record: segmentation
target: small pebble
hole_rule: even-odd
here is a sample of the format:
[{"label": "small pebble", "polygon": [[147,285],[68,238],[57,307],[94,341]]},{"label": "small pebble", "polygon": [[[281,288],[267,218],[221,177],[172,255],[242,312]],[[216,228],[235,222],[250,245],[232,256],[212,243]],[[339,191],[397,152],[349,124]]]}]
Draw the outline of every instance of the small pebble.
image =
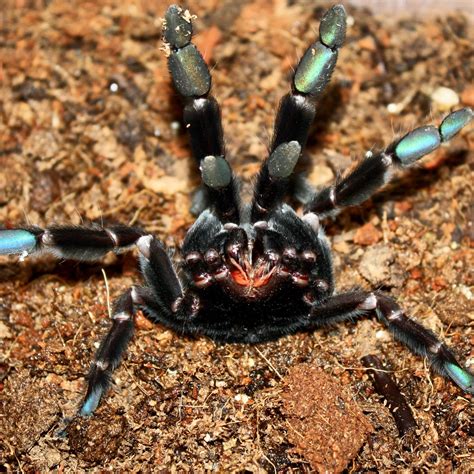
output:
[{"label": "small pebble", "polygon": [[390,114],[394,114],[399,113],[399,105],[395,103],[389,103],[387,106],[387,110]]},{"label": "small pebble", "polygon": [[392,339],[392,337],[388,331],[384,329],[381,329],[376,332],[375,336],[378,341],[387,342],[391,341]]},{"label": "small pebble", "polygon": [[458,285],[456,289],[460,293],[467,299],[470,301],[474,300],[474,294],[468,286],[461,284],[459,285]]},{"label": "small pebble", "polygon": [[234,400],[243,404],[247,404],[249,400],[249,397],[245,394],[237,394],[236,396],[235,394]]},{"label": "small pebble", "polygon": [[176,135],[178,134],[181,127],[180,123],[177,121],[173,121],[170,125],[171,130],[174,135]]},{"label": "small pebble", "polygon": [[431,95],[431,99],[434,105],[438,110],[443,111],[447,111],[459,104],[459,97],[457,93],[451,89],[446,87],[439,87],[435,89]]}]

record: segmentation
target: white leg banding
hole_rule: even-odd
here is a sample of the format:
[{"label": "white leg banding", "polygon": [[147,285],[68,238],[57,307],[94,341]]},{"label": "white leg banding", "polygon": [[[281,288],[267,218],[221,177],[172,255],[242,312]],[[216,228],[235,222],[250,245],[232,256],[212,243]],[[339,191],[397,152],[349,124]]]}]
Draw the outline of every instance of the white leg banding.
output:
[{"label": "white leg banding", "polygon": [[358,309],[368,310],[372,310],[376,308],[377,304],[377,299],[375,295],[376,294],[371,293],[362,303],[358,305]]},{"label": "white leg banding", "polygon": [[104,229],[105,231],[113,242],[114,243],[114,247],[118,247],[119,245],[119,240],[116,234],[112,231],[108,229]]},{"label": "white leg banding", "polygon": [[434,344],[429,347],[429,351],[434,354],[438,353],[443,344],[440,341]]},{"label": "white leg banding", "polygon": [[131,296],[133,303],[139,305],[143,305],[144,302],[142,298],[135,287],[132,287],[131,292]]},{"label": "white leg banding", "polygon": [[145,235],[147,236],[140,237],[137,241],[137,246],[140,252],[145,258],[149,259],[150,255],[150,247],[153,236],[151,235]]},{"label": "white leg banding", "polygon": [[391,310],[389,314],[386,316],[389,321],[393,321],[401,318],[403,314],[403,311],[399,309],[395,309],[397,310]]},{"label": "white leg banding", "polygon": [[391,166],[393,161],[391,156],[387,154],[383,153],[381,157],[381,159],[382,163],[388,167]]},{"label": "white leg banding", "polygon": [[329,197],[330,201],[334,207],[337,207],[336,200],[336,192],[335,187],[331,187],[330,191],[329,192]]},{"label": "white leg banding", "polygon": [[131,315],[125,312],[121,312],[114,314],[112,317],[112,319],[120,322],[129,320],[131,317]]},{"label": "white leg banding", "polygon": [[47,229],[41,236],[41,240],[42,244],[46,246],[50,246],[54,245],[54,240],[51,234]]},{"label": "white leg banding", "polygon": [[319,229],[320,225],[320,221],[318,216],[314,213],[309,213],[305,214],[302,218],[302,220],[306,223],[317,233]]},{"label": "white leg banding", "polygon": [[103,371],[107,370],[108,366],[109,368],[109,363],[105,361],[101,360],[97,360],[93,362],[97,367]]}]

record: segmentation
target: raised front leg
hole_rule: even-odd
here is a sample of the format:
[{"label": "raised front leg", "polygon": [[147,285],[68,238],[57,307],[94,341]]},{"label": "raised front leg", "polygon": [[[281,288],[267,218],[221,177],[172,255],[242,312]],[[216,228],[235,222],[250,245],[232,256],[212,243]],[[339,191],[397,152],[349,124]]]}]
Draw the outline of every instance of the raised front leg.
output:
[{"label": "raised front leg", "polygon": [[239,205],[236,183],[229,165],[225,160],[225,152],[220,108],[216,100],[210,95],[211,83],[211,76],[208,68],[202,56],[195,45],[191,43],[192,33],[192,17],[190,13],[175,5],[169,7],[165,15],[164,30],[164,38],[168,51],[168,65],[174,85],[185,103],[183,118],[189,133],[193,153],[203,174],[203,179],[208,195],[200,198],[204,201],[198,212],[209,206],[214,208],[223,222],[239,223]]},{"label": "raised front leg", "polygon": [[252,222],[264,219],[276,204],[281,202],[288,191],[289,178],[306,143],[310,127],[315,117],[317,101],[328,84],[336,64],[339,49],[344,42],[346,29],[346,15],[343,5],[336,5],[326,12],[321,21],[319,31],[319,40],[309,46],[295,70],[292,82],[292,91],[281,100],[274,127],[274,133],[269,157],[263,164],[256,182],[251,213]]},{"label": "raised front leg", "polygon": [[433,126],[422,126],[410,132],[400,139],[392,143],[382,152],[374,154],[368,153],[355,169],[344,178],[334,185],[326,187],[317,193],[305,207],[305,212],[313,212],[322,217],[330,215],[336,215],[342,208],[360,204],[366,200],[375,192],[391,180],[393,166],[404,168],[411,166],[421,158],[436,149],[443,143],[449,140],[471,121],[474,115],[471,108],[463,108],[447,116],[438,128]]},{"label": "raised front leg", "polygon": [[463,390],[470,393],[474,393],[474,376],[460,365],[447,345],[441,342],[433,332],[406,316],[398,304],[391,298],[379,292],[370,293],[362,291],[353,291],[332,296],[321,304],[315,305],[311,309],[307,327],[314,328],[334,324],[342,321],[351,320],[366,315],[374,310],[379,319],[393,335],[397,339],[409,348],[414,353],[426,357],[437,372],[453,381]]}]

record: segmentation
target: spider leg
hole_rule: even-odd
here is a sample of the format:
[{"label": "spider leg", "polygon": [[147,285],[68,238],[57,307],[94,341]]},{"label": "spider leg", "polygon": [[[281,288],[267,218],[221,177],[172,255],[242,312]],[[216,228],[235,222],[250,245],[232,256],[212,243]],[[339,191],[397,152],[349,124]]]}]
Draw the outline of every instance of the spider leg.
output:
[{"label": "spider leg", "polygon": [[[220,108],[215,98],[210,95],[211,77],[208,67],[195,45],[191,43],[192,31],[192,25],[190,13],[173,4],[168,9],[165,16],[164,31],[165,46],[169,49],[168,64],[170,73],[175,87],[185,103],[183,118],[189,133],[193,154],[199,165],[202,172],[203,181],[206,187],[210,205],[215,209],[223,222],[239,222],[240,204],[239,205],[237,184],[230,167],[224,158],[225,152]],[[206,199],[201,196],[199,200],[205,203]]]},{"label": "spider leg", "polygon": [[358,164],[356,168],[343,179],[334,185],[327,187],[316,193],[305,207],[305,212],[313,212],[322,217],[330,215],[336,215],[342,208],[360,204],[369,198],[374,192],[385,184],[391,179],[392,171],[394,166],[405,168],[410,166],[427,154],[435,150],[443,143],[449,140],[471,121],[474,116],[472,109],[468,108],[463,108],[448,115],[438,128],[433,126],[422,126],[408,133],[403,137],[389,145],[384,151],[374,154],[370,153]]},{"label": "spider leg", "polygon": [[298,263],[303,265],[309,273],[309,283],[314,289],[317,294],[322,292],[325,296],[333,293],[334,289],[334,278],[331,254],[329,245],[323,227],[321,226],[317,215],[309,213],[302,217],[303,225],[294,211],[288,205],[284,204],[274,212],[269,220],[270,227],[281,236],[281,239],[274,239],[286,248],[282,250],[280,249],[276,252],[285,255],[294,248],[299,256]]},{"label": "spider leg", "polygon": [[112,326],[100,345],[98,350],[92,363],[88,378],[88,388],[83,402],[79,411],[80,416],[91,415],[97,407],[102,396],[109,387],[112,372],[117,368],[128,345],[133,335],[134,327],[134,314],[135,310],[133,298],[134,294],[134,289],[130,289],[117,299],[114,305],[112,317]]},{"label": "spider leg", "polygon": [[22,258],[34,253],[51,253],[59,258],[87,261],[94,261],[100,259],[110,251],[120,253],[129,250],[144,233],[140,229],[123,225],[111,225],[106,227],[94,226],[52,226],[45,229],[37,227],[28,227],[9,230],[0,229],[0,255],[20,254]]},{"label": "spider leg", "polygon": [[365,315],[372,311],[376,313],[379,320],[383,323],[396,339],[408,347],[413,353],[426,357],[437,372],[444,376],[449,378],[467,393],[474,393],[474,375],[462,368],[447,345],[440,341],[434,333],[408,317],[393,299],[379,292],[370,293],[363,291],[353,291],[332,296],[323,302],[319,302],[311,308],[308,327],[314,328],[328,325],[347,320],[351,320]]},{"label": "spider leg", "polygon": [[155,238],[151,234],[138,239],[137,246],[140,252],[140,258],[141,270],[148,287],[152,290],[157,304],[168,312],[177,299],[182,296],[182,288],[171,260],[164,246]]},{"label": "spider leg", "polygon": [[336,5],[326,12],[321,21],[319,31],[319,40],[311,44],[301,59],[295,71],[292,82],[292,91],[281,100],[275,122],[274,131],[269,157],[262,165],[255,187],[251,213],[252,222],[264,219],[269,211],[280,202],[288,191],[289,179],[307,140],[310,127],[315,117],[317,101],[327,85],[330,79],[336,64],[338,52],[344,41],[346,28],[346,15],[343,5]]},{"label": "spider leg", "polygon": [[88,379],[88,389],[81,407],[79,413],[84,416],[92,414],[97,407],[101,398],[109,386],[112,373],[118,366],[134,332],[134,315],[140,308],[154,322],[157,315],[169,316],[173,311],[173,307],[179,304],[182,312],[187,311],[191,314],[193,309],[188,307],[190,303],[197,304],[189,298],[183,298],[181,286],[170,259],[163,245],[151,235],[146,235],[138,239],[137,246],[140,252],[140,259],[141,267],[147,286],[143,287],[133,287],[118,298],[114,305],[111,328],[99,347],[91,366]]}]

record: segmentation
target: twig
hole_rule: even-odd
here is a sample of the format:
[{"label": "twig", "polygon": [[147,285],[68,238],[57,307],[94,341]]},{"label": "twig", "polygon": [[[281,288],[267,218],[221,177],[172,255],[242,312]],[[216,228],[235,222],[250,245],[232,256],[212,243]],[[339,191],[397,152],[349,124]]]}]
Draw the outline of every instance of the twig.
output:
[{"label": "twig", "polygon": [[256,347],[255,348],[256,350],[259,354],[265,361],[273,372],[281,379],[283,379],[283,377],[279,372],[272,364],[270,360]]},{"label": "twig", "polygon": [[384,369],[380,359],[374,355],[368,355],[361,358],[364,365],[369,369],[369,373],[373,376],[373,382],[376,392],[383,396],[388,403],[388,407],[395,421],[400,435],[402,436],[415,429],[417,425],[410,408],[405,398],[396,384]]}]

